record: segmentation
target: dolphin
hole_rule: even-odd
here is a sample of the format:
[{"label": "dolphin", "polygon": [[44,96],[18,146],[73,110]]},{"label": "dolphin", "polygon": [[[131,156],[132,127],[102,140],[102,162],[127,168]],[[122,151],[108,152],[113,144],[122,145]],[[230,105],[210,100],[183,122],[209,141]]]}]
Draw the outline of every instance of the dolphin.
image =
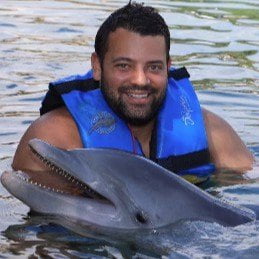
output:
[{"label": "dolphin", "polygon": [[4,171],[1,177],[1,181],[5,188],[13,195],[29,206],[33,211],[49,215],[61,224],[62,219],[68,225],[78,226],[85,229],[80,234],[86,231],[100,234],[107,233],[115,235],[142,230],[147,231],[165,227],[183,220],[196,220],[216,222],[224,226],[234,226],[256,220],[256,216],[251,210],[230,204],[209,194],[177,175],[167,170],[146,158],[119,150],[89,148],[66,150],[60,149],[38,139],[34,139],[29,142],[30,150],[49,168],[49,172],[11,171]]}]

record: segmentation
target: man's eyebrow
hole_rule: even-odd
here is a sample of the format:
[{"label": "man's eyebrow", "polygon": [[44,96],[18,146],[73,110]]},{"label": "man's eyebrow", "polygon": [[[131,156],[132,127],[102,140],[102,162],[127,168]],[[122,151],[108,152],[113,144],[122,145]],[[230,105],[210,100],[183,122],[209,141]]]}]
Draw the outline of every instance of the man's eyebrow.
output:
[{"label": "man's eyebrow", "polygon": [[[125,57],[118,57],[114,59],[113,58],[112,63],[120,62],[124,61],[125,62],[133,62],[133,60],[129,58]],[[163,64],[165,63],[161,60],[151,60],[146,63],[150,64]]]},{"label": "man's eyebrow", "polygon": [[113,58],[112,63],[114,63],[124,61],[128,62],[132,62],[132,59],[125,57],[118,57],[114,59]]},{"label": "man's eyebrow", "polygon": [[149,64],[163,64],[165,63],[161,60],[152,60],[147,62]]}]

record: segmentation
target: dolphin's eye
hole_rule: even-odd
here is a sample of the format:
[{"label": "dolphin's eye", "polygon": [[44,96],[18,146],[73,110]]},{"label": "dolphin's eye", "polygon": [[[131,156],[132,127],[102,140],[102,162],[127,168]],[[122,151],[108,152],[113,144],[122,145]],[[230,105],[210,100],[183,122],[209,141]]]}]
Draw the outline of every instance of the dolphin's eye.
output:
[{"label": "dolphin's eye", "polygon": [[147,223],[148,220],[142,212],[137,212],[135,215],[136,220],[140,223],[143,224]]}]

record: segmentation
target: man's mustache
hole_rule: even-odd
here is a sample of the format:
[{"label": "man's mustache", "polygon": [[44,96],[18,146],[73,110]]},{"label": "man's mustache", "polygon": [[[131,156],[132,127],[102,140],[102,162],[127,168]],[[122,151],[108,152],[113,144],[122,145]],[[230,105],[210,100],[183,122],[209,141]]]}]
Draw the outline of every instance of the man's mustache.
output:
[{"label": "man's mustache", "polygon": [[135,91],[144,91],[148,92],[148,94],[158,93],[157,92],[159,91],[150,85],[146,85],[142,86],[138,85],[129,85],[127,86],[122,86],[118,88],[118,92],[121,93],[127,93]]}]

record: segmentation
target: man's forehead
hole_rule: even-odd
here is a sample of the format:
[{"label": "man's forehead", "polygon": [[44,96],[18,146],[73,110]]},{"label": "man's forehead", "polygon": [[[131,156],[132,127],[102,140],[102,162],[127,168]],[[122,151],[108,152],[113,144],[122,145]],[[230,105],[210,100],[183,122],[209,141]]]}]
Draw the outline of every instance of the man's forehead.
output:
[{"label": "man's forehead", "polygon": [[163,59],[166,54],[166,45],[164,36],[160,35],[142,35],[139,33],[128,30],[119,27],[116,31],[110,33],[108,39],[107,46],[107,50],[106,55],[108,51],[108,53],[114,55],[131,58],[131,56],[142,56],[144,55],[153,56],[152,60],[153,59],[157,60]]},{"label": "man's forehead", "polygon": [[152,34],[142,34],[138,32],[127,29],[120,27],[114,31],[110,32],[108,36],[108,42],[113,39],[116,38],[122,38],[120,39],[129,38],[137,38],[149,40],[153,40],[158,39],[162,40],[163,38],[165,41],[165,37],[161,34],[154,35]]}]

